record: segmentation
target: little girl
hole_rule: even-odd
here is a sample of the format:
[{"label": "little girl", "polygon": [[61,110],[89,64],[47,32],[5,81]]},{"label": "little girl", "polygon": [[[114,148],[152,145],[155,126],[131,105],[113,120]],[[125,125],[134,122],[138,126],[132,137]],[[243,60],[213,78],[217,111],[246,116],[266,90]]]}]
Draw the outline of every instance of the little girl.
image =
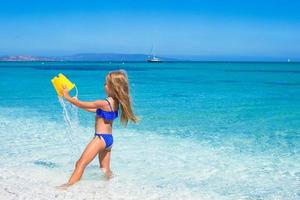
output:
[{"label": "little girl", "polygon": [[86,166],[94,159],[97,154],[99,159],[100,167],[109,179],[111,175],[110,165],[111,149],[113,144],[112,127],[114,119],[118,117],[118,113],[119,105],[121,108],[121,115],[120,120],[122,124],[126,126],[129,120],[135,123],[139,122],[138,119],[134,114],[131,105],[131,99],[129,95],[129,86],[127,74],[124,70],[110,72],[106,77],[106,81],[104,87],[107,97],[105,100],[98,100],[91,102],[85,102],[81,101],[76,98],[71,98],[65,85],[64,87],[63,94],[66,100],[80,108],[84,109],[87,111],[96,113],[95,120],[95,136],[86,147],[80,158],[76,163],[74,171],[68,182],[59,187],[64,189],[80,180]]}]

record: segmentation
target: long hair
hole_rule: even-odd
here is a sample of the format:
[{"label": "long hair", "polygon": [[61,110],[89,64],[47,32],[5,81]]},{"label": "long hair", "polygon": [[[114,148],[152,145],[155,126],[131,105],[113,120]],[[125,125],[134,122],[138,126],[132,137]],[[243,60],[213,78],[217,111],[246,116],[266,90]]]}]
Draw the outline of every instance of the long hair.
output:
[{"label": "long hair", "polygon": [[109,73],[106,77],[106,82],[108,86],[110,95],[118,100],[121,107],[121,115],[120,119],[122,124],[125,126],[127,126],[129,120],[133,122],[133,123],[137,123],[139,120],[134,114],[132,108],[131,102],[131,98],[129,92],[129,83],[127,74],[125,70],[119,70],[117,71],[113,71]]}]

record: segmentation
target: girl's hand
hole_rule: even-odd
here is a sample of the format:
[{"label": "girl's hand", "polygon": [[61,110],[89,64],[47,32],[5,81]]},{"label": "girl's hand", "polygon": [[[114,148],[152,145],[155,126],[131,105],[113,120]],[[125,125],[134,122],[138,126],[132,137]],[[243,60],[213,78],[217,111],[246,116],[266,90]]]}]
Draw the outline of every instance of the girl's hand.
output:
[{"label": "girl's hand", "polygon": [[78,100],[77,97],[72,97],[74,98],[70,97],[69,92],[66,85],[61,86],[63,87],[63,92],[62,90],[64,98],[71,103],[75,105],[75,104]]}]

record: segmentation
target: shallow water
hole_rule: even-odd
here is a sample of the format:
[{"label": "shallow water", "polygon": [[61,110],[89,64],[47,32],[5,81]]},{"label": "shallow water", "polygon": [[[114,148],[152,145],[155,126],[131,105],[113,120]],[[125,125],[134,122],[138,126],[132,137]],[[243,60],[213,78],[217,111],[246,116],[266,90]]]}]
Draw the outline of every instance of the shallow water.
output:
[{"label": "shallow water", "polygon": [[[13,63],[2,62],[0,66],[0,170],[0,197],[7,199],[164,199],[300,199],[300,193],[300,80],[300,64],[294,63],[163,63],[159,64],[139,63],[48,62],[44,63],[37,62]],[[68,76],[77,85],[80,100],[93,100],[106,97],[103,90],[104,78],[108,71],[122,68],[128,71],[134,110],[141,119],[140,125],[130,125],[126,128],[122,127],[117,119],[114,129],[115,142],[112,153],[112,161],[113,178],[107,181],[100,170],[97,158],[88,166],[81,181],[68,191],[59,191],[54,187],[67,181],[77,159],[93,135],[94,115],[78,109],[78,124],[70,129],[65,122],[62,109],[50,81],[51,78],[61,72]],[[70,117],[75,120],[75,113]]]}]

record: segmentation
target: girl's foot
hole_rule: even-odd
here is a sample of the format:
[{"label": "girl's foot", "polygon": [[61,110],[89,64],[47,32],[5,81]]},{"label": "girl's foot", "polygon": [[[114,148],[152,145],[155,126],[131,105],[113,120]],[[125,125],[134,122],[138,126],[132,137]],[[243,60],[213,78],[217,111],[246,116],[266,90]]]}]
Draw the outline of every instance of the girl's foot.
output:
[{"label": "girl's foot", "polygon": [[59,186],[55,187],[58,189],[65,190],[70,186],[72,186],[70,184],[66,183],[64,184],[63,184]]},{"label": "girl's foot", "polygon": [[107,171],[106,174],[107,179],[110,179],[112,177],[112,173],[109,169],[108,173]]},{"label": "girl's foot", "polygon": [[107,179],[110,179],[112,175],[112,174],[111,170],[108,170],[104,168],[101,168]]}]

